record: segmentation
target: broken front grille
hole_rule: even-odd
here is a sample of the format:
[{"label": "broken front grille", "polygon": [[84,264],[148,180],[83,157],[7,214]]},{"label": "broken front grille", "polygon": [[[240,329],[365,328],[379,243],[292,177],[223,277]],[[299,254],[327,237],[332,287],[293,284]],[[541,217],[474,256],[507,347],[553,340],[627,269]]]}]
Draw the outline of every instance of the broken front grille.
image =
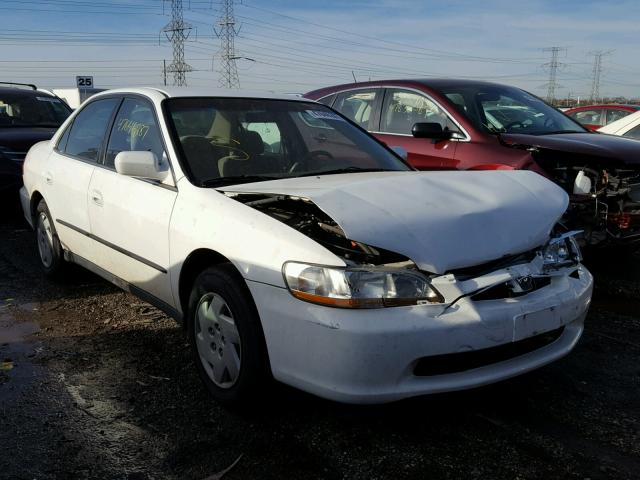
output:
[{"label": "broken front grille", "polygon": [[510,298],[514,298],[525,295],[550,285],[551,281],[550,277],[528,277],[530,284],[528,288],[520,291],[514,291],[513,286],[511,282],[507,282],[496,285],[471,296],[474,301],[491,300]]},{"label": "broken front grille", "polygon": [[517,254],[507,256],[478,265],[452,270],[446,273],[454,274],[457,280],[462,281],[487,274],[506,267],[529,263],[534,259],[539,248],[538,248]]}]

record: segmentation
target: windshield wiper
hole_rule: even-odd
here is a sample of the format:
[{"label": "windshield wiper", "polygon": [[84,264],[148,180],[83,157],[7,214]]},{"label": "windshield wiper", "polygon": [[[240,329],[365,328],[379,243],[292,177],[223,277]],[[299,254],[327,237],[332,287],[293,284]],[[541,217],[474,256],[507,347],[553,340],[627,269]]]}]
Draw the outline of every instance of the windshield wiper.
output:
[{"label": "windshield wiper", "polygon": [[236,184],[248,183],[272,180],[276,180],[283,177],[278,177],[259,175],[239,175],[237,176],[229,176],[209,179],[201,181],[200,184],[203,187],[213,187]]},{"label": "windshield wiper", "polygon": [[326,175],[346,173],[363,172],[371,172],[394,171],[402,171],[400,170],[389,169],[381,168],[363,168],[352,166],[346,167],[337,169],[322,171],[310,172],[299,175],[300,177],[322,175]]}]

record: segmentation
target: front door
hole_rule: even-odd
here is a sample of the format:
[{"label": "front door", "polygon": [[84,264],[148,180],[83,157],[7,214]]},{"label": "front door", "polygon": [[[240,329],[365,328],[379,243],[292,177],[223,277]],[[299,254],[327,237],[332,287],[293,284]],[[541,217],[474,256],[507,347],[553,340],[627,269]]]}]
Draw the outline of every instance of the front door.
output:
[{"label": "front door", "polygon": [[96,241],[95,263],[118,277],[169,304],[173,303],[168,272],[170,267],[169,246],[169,226],[171,213],[178,193],[171,176],[163,183],[121,175],[115,171],[115,156],[122,151],[152,151],[158,158],[166,160],[165,151],[153,106],[145,100],[138,98],[125,98],[113,123],[103,163],[95,169],[89,187],[89,211],[92,234]]},{"label": "front door", "polygon": [[398,88],[387,88],[385,96],[381,111],[379,131],[372,132],[382,141],[391,147],[401,147],[407,151],[408,155],[407,159],[410,164],[418,169],[425,170],[436,169],[456,169],[455,152],[458,141],[454,140],[438,140],[413,137],[411,132],[414,123],[439,123],[443,128],[453,132],[459,132],[458,128],[444,111],[433,101],[422,94],[415,91]]}]

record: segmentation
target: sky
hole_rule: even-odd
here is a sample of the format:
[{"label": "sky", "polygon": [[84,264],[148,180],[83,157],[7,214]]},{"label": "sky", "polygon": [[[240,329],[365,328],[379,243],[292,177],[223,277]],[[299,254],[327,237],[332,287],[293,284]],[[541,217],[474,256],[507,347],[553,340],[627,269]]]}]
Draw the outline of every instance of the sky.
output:
[{"label": "sky", "polygon": [[[640,61],[639,47],[640,1],[624,0],[610,3],[581,0],[524,0],[443,1],[421,0],[338,1],[235,0],[234,10],[238,33],[234,43],[241,88],[300,93],[325,86],[374,79],[437,77],[475,78],[519,86],[546,97],[549,77],[550,46],[561,47],[557,77],[556,98],[590,96],[595,51],[609,52],[603,57],[600,95],[640,98]],[[4,19],[0,37],[0,80],[35,83],[45,88],[74,87],[76,75],[93,75],[96,88],[163,84],[163,60],[172,63],[172,47],[161,30],[170,20],[172,0],[95,0],[0,0],[0,18]],[[221,13],[220,0],[183,0],[184,19],[191,27],[185,46],[185,61],[194,69],[186,75],[189,86],[219,86],[220,42],[213,28]],[[173,84],[171,72],[166,81]]]}]

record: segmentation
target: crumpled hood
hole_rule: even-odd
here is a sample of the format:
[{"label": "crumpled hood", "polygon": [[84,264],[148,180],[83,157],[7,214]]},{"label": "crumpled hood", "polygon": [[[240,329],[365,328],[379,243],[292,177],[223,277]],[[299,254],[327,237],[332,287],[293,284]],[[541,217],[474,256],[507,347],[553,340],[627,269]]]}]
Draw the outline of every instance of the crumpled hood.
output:
[{"label": "crumpled hood", "polygon": [[359,173],[295,178],[223,187],[218,189],[227,192],[278,194],[308,198],[338,223],[349,239],[402,254],[411,259],[423,270],[435,273],[443,273],[453,269],[476,265],[544,245],[551,230],[568,206],[568,196],[561,188],[537,174],[529,171],[512,171],[444,172],[399,172]]},{"label": "crumpled hood", "polygon": [[500,139],[505,145],[523,148],[533,147],[539,149],[552,150],[580,155],[584,157],[596,157],[609,160],[612,164],[625,165],[640,167],[640,141],[617,136],[595,133],[562,133],[564,134],[540,135],[510,134],[501,134]]}]

